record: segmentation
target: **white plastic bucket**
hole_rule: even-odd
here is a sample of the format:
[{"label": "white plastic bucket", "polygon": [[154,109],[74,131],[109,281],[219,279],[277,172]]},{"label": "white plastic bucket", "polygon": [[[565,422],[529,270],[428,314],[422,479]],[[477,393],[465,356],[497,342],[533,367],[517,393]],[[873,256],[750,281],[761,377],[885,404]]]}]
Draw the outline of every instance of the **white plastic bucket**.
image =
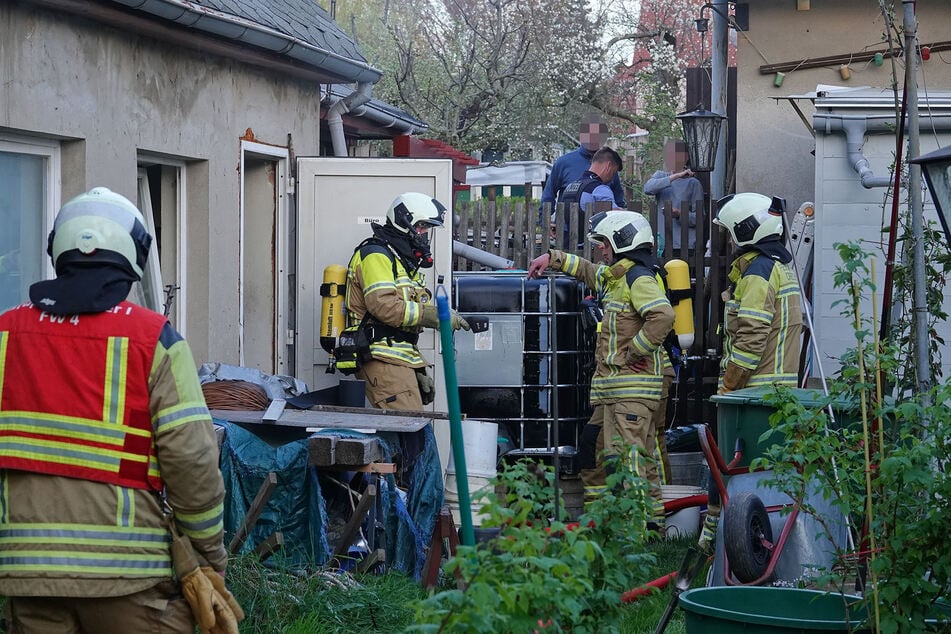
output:
[{"label": "white plastic bucket", "polygon": [[[492,479],[478,476],[467,477],[471,508],[472,521],[474,526],[481,526],[482,521],[488,516],[478,513],[484,503],[483,494],[493,487]],[[461,518],[456,474],[452,472],[447,472],[445,483],[445,502],[449,505],[456,528],[461,527]]]},{"label": "white plastic bucket", "polygon": [[[670,539],[682,537],[695,537],[699,535],[700,527],[700,506],[694,506],[679,510],[667,517],[665,525],[666,537]],[[706,493],[704,489],[695,486],[677,485],[662,485],[663,498],[665,502]]]},{"label": "white plastic bucket", "polygon": [[[480,492],[492,487],[492,480],[497,473],[498,424],[494,422],[471,420],[462,420],[462,425],[467,477],[473,525],[480,526],[484,517],[478,513],[483,503]],[[453,455],[451,449],[445,479],[445,499],[453,515],[454,522],[457,527],[461,526],[461,518],[459,508],[458,484]]]},{"label": "white plastic bucket", "polygon": [[[494,422],[470,420],[463,420],[461,424],[463,436],[466,465],[466,474],[470,477],[493,478],[497,473],[498,429],[498,424]],[[450,455],[447,468],[447,474],[456,472],[454,464],[453,453],[450,447]]]}]

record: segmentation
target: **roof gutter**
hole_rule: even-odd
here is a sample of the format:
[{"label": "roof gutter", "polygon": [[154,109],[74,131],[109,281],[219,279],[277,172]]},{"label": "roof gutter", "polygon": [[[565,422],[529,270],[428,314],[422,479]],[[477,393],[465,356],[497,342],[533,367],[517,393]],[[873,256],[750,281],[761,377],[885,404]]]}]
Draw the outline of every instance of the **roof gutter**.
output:
[{"label": "roof gutter", "polygon": [[123,5],[160,17],[186,27],[267,50],[321,69],[341,78],[341,83],[377,83],[382,76],[382,72],[362,61],[350,59],[297,38],[245,19],[195,4],[187,0],[113,0]]},{"label": "roof gutter", "polygon": [[[867,132],[894,133],[896,126],[894,114],[869,115],[855,114],[851,115],[816,112],[813,116],[813,128],[817,133],[829,135],[840,132],[846,133],[847,159],[860,178],[862,186],[868,189],[893,186],[893,182],[891,176],[876,176],[870,167],[869,162],[862,152]],[[938,129],[946,130],[951,129],[951,113],[931,114],[931,125]]]},{"label": "roof gutter", "polygon": [[[340,109],[340,116],[347,114],[353,117],[363,118],[373,123],[376,128],[391,129],[400,135],[409,135],[422,134],[430,128],[427,123],[414,119],[404,112],[405,116],[401,116],[388,110],[377,99],[354,99],[354,93],[344,94],[345,88],[337,87],[330,87],[325,97],[330,105],[329,109],[336,107]],[[340,106],[336,103],[349,98],[350,102]],[[328,109],[328,125],[330,125],[330,113]],[[359,85],[355,92],[360,92]]]},{"label": "roof gutter", "polygon": [[418,124],[403,118],[398,117],[394,115],[373,107],[372,103],[351,108],[351,115],[359,117],[364,117],[373,122],[381,128],[392,128],[400,134],[408,135],[421,134],[429,129],[427,124]]}]

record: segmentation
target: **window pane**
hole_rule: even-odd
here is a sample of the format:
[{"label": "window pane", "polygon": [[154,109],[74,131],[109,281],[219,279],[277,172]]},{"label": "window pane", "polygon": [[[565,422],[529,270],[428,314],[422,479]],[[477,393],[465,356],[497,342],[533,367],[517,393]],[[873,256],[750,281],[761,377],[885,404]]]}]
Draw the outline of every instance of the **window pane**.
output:
[{"label": "window pane", "polygon": [[47,156],[0,151],[0,312],[28,299],[28,289],[31,284],[42,279],[43,274],[46,242],[43,229],[44,207],[46,195],[45,182]]}]

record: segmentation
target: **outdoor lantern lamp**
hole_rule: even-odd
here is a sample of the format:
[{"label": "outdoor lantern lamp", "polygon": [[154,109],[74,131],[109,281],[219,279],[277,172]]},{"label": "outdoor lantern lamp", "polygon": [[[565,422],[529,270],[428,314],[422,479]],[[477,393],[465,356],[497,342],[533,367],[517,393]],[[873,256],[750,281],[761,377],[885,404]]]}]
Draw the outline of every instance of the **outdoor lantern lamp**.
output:
[{"label": "outdoor lantern lamp", "polygon": [[706,110],[702,108],[690,112],[678,114],[676,118],[681,122],[690,162],[690,169],[696,172],[708,172],[713,171],[720,134],[720,128],[725,116]]},{"label": "outdoor lantern lamp", "polygon": [[[696,27],[697,33],[705,33],[708,29],[709,23],[709,19],[703,16],[703,12],[708,8],[726,20],[730,27],[740,31],[747,31],[749,28],[749,4],[728,0],[728,2],[719,4],[705,3],[700,8],[700,16],[694,20]],[[732,15],[728,13],[728,7],[732,7],[734,11]]]},{"label": "outdoor lantern lamp", "polygon": [[951,212],[951,146],[946,146],[935,151],[909,160],[909,163],[921,164],[927,184],[945,235],[947,245],[951,247],[951,233],[947,217]]}]

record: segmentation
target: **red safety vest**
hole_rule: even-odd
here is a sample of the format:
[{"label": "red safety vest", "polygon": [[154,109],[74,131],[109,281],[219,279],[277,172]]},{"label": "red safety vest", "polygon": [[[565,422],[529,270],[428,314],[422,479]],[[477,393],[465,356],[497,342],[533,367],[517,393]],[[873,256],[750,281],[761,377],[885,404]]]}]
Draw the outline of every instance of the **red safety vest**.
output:
[{"label": "red safety vest", "polygon": [[125,301],[103,313],[57,317],[27,303],[0,315],[0,467],[85,479],[136,488],[158,490],[163,488],[154,449],[148,383],[157,342],[166,321],[165,316]]}]

